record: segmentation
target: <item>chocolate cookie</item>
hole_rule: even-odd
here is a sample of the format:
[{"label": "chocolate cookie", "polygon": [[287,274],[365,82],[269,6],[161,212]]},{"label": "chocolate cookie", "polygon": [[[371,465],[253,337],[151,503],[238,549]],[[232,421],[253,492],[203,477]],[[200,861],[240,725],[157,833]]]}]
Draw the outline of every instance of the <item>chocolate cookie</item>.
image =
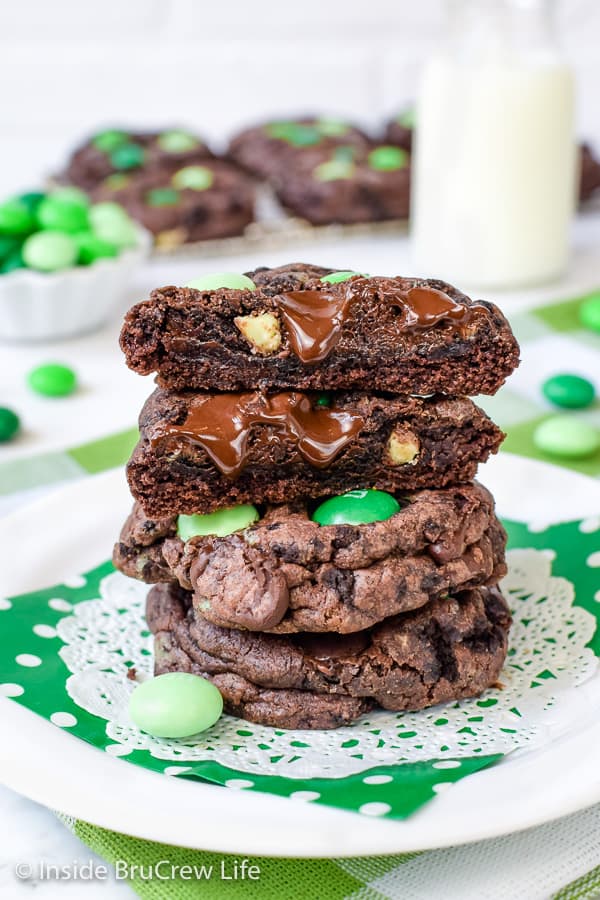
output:
[{"label": "chocolate cookie", "polygon": [[401,498],[402,510],[386,520],[358,526],[340,525],[321,526],[311,520],[307,507],[303,503],[268,508],[257,524],[225,537],[195,537],[185,542],[177,536],[177,517],[148,520],[137,503],[122,530],[113,558],[116,567],[127,575],[149,582],[175,583],[194,592],[194,605],[204,617],[219,626],[277,633],[332,631],[346,633],[362,630],[398,613],[420,607],[440,594],[498,581],[505,573],[505,533],[494,514],[493,497],[477,483],[460,487],[412,493]]},{"label": "chocolate cookie", "polygon": [[402,148],[409,152],[412,150],[415,120],[415,114],[413,109],[409,108],[387,122],[383,138],[385,142]]},{"label": "chocolate cookie", "polygon": [[[147,602],[148,628],[155,634],[155,672],[186,671],[209,677],[222,692],[226,710],[255,722],[291,728],[329,728],[352,720],[374,705],[390,710],[413,710],[464,697],[476,696],[496,682],[506,655],[510,613],[502,596],[496,587],[474,589],[431,601],[423,609],[390,618],[373,628],[350,635],[325,635],[303,634],[286,637],[244,632],[215,626],[194,612],[189,594],[166,584],[151,589]],[[340,707],[338,700],[360,701]]]},{"label": "chocolate cookie", "polygon": [[272,121],[245,129],[232,138],[227,152],[229,157],[249,172],[263,178],[279,177],[295,159],[312,159],[341,145],[362,148],[368,146],[368,138],[359,128],[340,120],[309,116],[293,120]]},{"label": "chocolate cookie", "polygon": [[342,146],[309,159],[294,160],[276,182],[276,193],[281,203],[289,210],[316,225],[334,223],[348,224],[408,218],[410,195],[410,158],[408,153],[397,146],[372,146],[368,151],[347,146]]},{"label": "chocolate cookie", "polygon": [[118,129],[112,129],[95,134],[73,153],[60,180],[80,187],[86,191],[91,191],[101,183],[115,188],[126,184],[129,175],[139,172],[172,171],[178,168],[212,158],[213,154],[201,139],[187,131],[168,129],[161,132],[136,132]]},{"label": "chocolate cookie", "polygon": [[240,170],[225,162],[208,159],[196,164],[175,168],[171,171],[158,170],[123,177],[123,181],[116,182],[112,177],[100,184],[91,194],[95,201],[117,201],[136,220],[155,235],[157,245],[169,247],[189,242],[219,238],[241,234],[254,217],[254,188],[249,178]]},{"label": "chocolate cookie", "polygon": [[388,491],[409,490],[472,481],[479,463],[497,450],[504,435],[470,399],[369,396],[362,393],[307,394],[295,391],[272,394],[253,392],[238,394],[177,393],[156,389],[143,408],[139,420],[141,438],[126,468],[132,494],[142,505],[148,516],[202,513],[243,503],[284,503],[299,498],[323,497],[369,486]]},{"label": "chocolate cookie", "polygon": [[273,295],[262,289],[201,291],[191,288],[166,287],[152,292],[150,299],[133,307],[127,314],[121,334],[121,345],[129,367],[142,375],[157,371],[159,385],[173,389],[234,391],[263,389],[326,390],[358,389],[420,395],[442,393],[454,396],[495,393],[518,363],[519,347],[505,318],[493,303],[474,301],[443,281],[398,277],[364,277],[358,275],[334,284],[317,279],[307,281],[302,288]]}]

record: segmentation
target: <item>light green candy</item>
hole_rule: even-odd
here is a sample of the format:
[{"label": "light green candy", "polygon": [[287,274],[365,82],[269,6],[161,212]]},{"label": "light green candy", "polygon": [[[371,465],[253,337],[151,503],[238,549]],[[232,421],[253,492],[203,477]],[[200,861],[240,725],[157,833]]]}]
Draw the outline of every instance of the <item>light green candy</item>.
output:
[{"label": "light green candy", "polygon": [[60,232],[43,231],[32,235],[23,243],[22,254],[23,260],[28,267],[40,271],[47,272],[58,271],[73,266],[76,262],[78,254],[78,247],[74,240],[69,236]]},{"label": "light green candy", "polygon": [[203,166],[188,166],[181,169],[173,175],[171,181],[173,186],[178,189],[188,189],[200,191],[210,188],[214,180],[214,176],[211,170]]},{"label": "light green candy", "polygon": [[600,432],[586,422],[569,415],[561,415],[550,418],[538,425],[533,434],[533,440],[536,447],[543,452],[555,457],[567,459],[582,459],[592,456],[600,449]]},{"label": "light green candy", "polygon": [[209,273],[186,284],[185,287],[210,291],[224,288],[246,290],[256,290],[256,286],[252,280],[246,276],[239,273],[226,272],[222,273]]},{"label": "light green candy", "polygon": [[338,137],[346,135],[349,131],[349,126],[341,120],[331,119],[319,119],[315,124],[315,126],[321,134],[327,137]]},{"label": "light green candy", "polygon": [[56,201],[78,204],[87,209],[90,205],[89,197],[79,188],[72,186],[66,186],[53,191],[49,196]]},{"label": "light green candy", "polygon": [[394,171],[407,168],[409,160],[409,154],[403,149],[398,147],[386,145],[382,145],[371,151],[368,156],[368,161],[370,168],[379,171]]},{"label": "light green candy", "polygon": [[349,179],[353,177],[355,170],[354,163],[348,160],[333,159],[320,164],[313,170],[313,176],[320,181],[328,181]]},{"label": "light green candy", "polygon": [[231,508],[222,509],[203,515],[179,515],[177,523],[177,533],[182,540],[186,541],[195,536],[215,535],[219,537],[223,537],[246,528],[259,519],[259,513],[253,505],[239,505]]},{"label": "light green candy", "polygon": [[580,320],[584,327],[592,331],[600,333],[600,293],[596,293],[587,298],[585,302],[581,305],[579,312]]},{"label": "light green candy", "polygon": [[137,242],[137,235],[134,225],[124,209],[116,203],[106,202],[92,206],[89,212],[89,218],[91,229],[96,236],[102,240],[121,248],[135,246]]},{"label": "light green candy", "polygon": [[131,695],[129,705],[129,714],[135,725],[145,732],[157,737],[170,738],[186,738],[206,730],[216,723],[222,714],[223,702],[220,692],[211,682],[197,675],[180,672],[171,672],[154,677],[138,685]]},{"label": "light green candy", "polygon": [[347,271],[340,271],[329,274],[320,278],[321,283],[322,282],[334,284],[346,281],[355,276],[368,277],[367,273],[361,273],[349,270]]},{"label": "light green candy", "polygon": [[168,153],[182,153],[190,151],[198,147],[200,142],[192,135],[187,132],[179,130],[173,130],[162,133],[157,139],[157,143],[161,150]]},{"label": "light green candy", "polygon": [[416,110],[413,108],[409,108],[398,115],[396,121],[401,125],[406,128],[410,129],[415,128],[416,124]]}]

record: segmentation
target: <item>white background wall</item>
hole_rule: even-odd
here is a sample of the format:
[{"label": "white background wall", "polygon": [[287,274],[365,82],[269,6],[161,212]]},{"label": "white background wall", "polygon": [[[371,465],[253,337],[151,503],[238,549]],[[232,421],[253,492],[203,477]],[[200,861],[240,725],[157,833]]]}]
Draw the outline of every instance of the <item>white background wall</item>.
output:
[{"label": "white background wall", "polygon": [[[442,35],[444,0],[245,0],[0,0],[0,195],[32,185],[60,163],[69,147],[92,129],[117,123],[133,126],[188,125],[216,140],[255,117],[315,110],[354,117],[371,124],[408,102],[413,94],[422,57]],[[561,40],[578,73],[580,131],[600,143],[600,0],[558,0]]]}]

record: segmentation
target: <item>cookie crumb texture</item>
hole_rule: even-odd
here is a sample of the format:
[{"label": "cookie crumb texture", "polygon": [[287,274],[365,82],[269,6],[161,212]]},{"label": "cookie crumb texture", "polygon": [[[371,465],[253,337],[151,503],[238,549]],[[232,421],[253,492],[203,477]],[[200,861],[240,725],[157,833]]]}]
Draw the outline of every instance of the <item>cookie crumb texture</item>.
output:
[{"label": "cookie crumb texture", "polygon": [[[467,482],[474,478],[478,464],[498,449],[504,434],[470,399],[416,398],[394,398],[353,393],[330,394],[327,407],[320,405],[318,395],[310,395],[300,421],[294,420],[295,435],[264,413],[254,415],[255,424],[248,427],[245,448],[236,471],[219,469],[214,460],[216,440],[194,434],[195,408],[215,402],[214,420],[231,419],[231,408],[241,409],[242,399],[248,420],[254,407],[276,407],[276,402],[296,397],[296,406],[302,405],[303,393],[275,394],[266,403],[262,394],[224,395],[177,393],[159,389],[147,400],[140,417],[140,440],[126,469],[131,491],[148,515],[194,514],[243,503],[285,503],[300,497],[323,497],[369,486],[388,491],[409,490]],[[239,427],[231,432],[231,444],[221,441],[223,457],[238,454],[239,432]],[[306,447],[307,439],[313,439],[314,454]],[[331,455],[322,462],[325,449]]]},{"label": "cookie crumb texture", "polygon": [[189,594],[174,586],[158,585],[148,594],[147,620],[155,638],[155,674],[180,671],[207,676],[221,691],[226,711],[253,722],[278,727],[301,729],[334,728],[351,722],[376,706],[389,710],[414,710],[466,697],[477,696],[496,682],[506,656],[510,613],[498,588],[480,588],[433,600],[423,609],[390,618],[373,628],[353,635],[298,635],[287,637],[248,633],[215,626],[194,611]]},{"label": "cookie crumb texture", "polygon": [[[421,395],[440,393],[451,396],[494,394],[518,363],[519,347],[505,318],[493,303],[471,300],[450,285],[436,280],[356,276],[337,284],[323,283],[320,278],[335,271],[297,263],[275,269],[262,269],[247,273],[257,286],[257,291],[227,290],[206,291],[170,286],[153,291],[149,299],[134,306],[127,314],[120,338],[128,367],[141,374],[157,373],[158,384],[169,389],[234,391],[260,389],[329,390],[357,389]],[[277,320],[281,342],[276,350],[266,353],[238,327],[240,322],[267,315]],[[336,313],[315,328],[314,315],[320,299],[322,308]],[[448,314],[430,315],[424,307],[429,300],[448,309]],[[307,324],[314,331],[307,342],[305,333]]]},{"label": "cookie crumb texture", "polygon": [[308,508],[302,503],[268,508],[261,520],[245,530],[225,537],[193,538],[184,543],[176,534],[177,518],[147,519],[138,503],[126,522],[114,551],[114,565],[127,575],[151,583],[171,583],[193,592],[193,604],[204,618],[223,627],[275,633],[316,632],[350,633],[363,630],[393,615],[425,606],[430,600],[445,593],[497,582],[505,573],[505,532],[494,514],[493,498],[480,484],[417,493],[402,497],[403,509],[389,519],[360,526],[337,525],[321,526],[311,520]]}]

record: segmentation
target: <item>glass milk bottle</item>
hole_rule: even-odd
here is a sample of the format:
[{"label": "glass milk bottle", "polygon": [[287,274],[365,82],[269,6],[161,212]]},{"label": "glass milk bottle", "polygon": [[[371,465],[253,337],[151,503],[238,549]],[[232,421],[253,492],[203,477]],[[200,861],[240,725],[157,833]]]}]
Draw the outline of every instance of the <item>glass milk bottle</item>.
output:
[{"label": "glass milk bottle", "polygon": [[563,273],[568,262],[569,224],[575,206],[576,154],[574,134],[574,86],[572,73],[554,43],[553,0],[455,0],[449,2],[450,22],[446,49],[429,60],[425,67],[417,107],[412,204],[413,258],[421,273],[483,288],[519,287],[553,280]]}]

